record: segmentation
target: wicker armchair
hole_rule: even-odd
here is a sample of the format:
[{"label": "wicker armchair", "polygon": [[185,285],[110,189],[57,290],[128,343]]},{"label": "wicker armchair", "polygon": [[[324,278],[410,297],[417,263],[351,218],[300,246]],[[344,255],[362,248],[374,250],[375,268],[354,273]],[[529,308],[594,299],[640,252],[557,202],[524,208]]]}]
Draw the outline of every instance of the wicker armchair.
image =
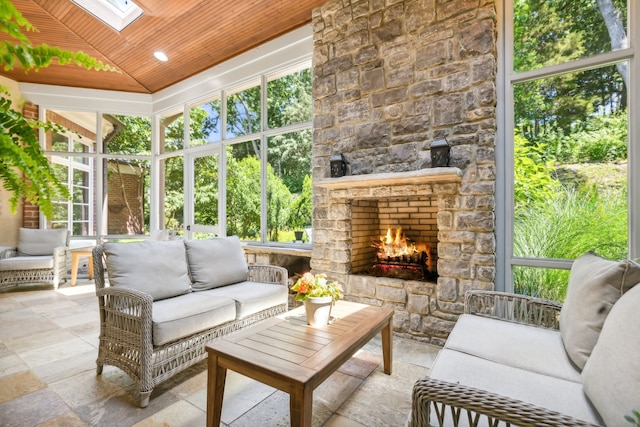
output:
[{"label": "wicker armchair", "polygon": [[51,283],[56,290],[60,283],[67,280],[67,269],[66,256],[69,244],[70,234],[68,230],[50,229],[45,230],[20,228],[19,235],[18,247],[0,247],[0,289],[14,286],[25,283]]},{"label": "wicker armchair", "polygon": [[[207,357],[205,345],[212,340],[286,311],[287,303],[280,304],[247,316],[212,327],[159,346],[153,344],[152,318],[154,301],[150,294],[131,288],[109,286],[106,281],[106,257],[102,246],[96,246],[93,251],[96,292],[99,303],[100,324],[99,347],[97,361],[97,374],[101,374],[104,365],[116,366],[125,372],[138,384],[140,396],[140,407],[144,408],[148,405],[151,393],[155,386]],[[287,288],[288,276],[287,271],[284,267],[265,265],[249,265],[248,281],[281,285]]]},{"label": "wicker armchair", "polygon": [[[560,413],[517,400],[460,384],[443,381],[427,377],[417,380],[414,386],[410,427],[430,426],[430,419],[435,419],[440,426],[451,424],[458,426],[466,425],[471,426],[485,425],[496,426],[512,425],[525,426],[588,426],[593,425]],[[562,305],[555,302],[519,295],[488,291],[469,291],[465,296],[465,313],[557,330],[559,326],[559,316]]]}]

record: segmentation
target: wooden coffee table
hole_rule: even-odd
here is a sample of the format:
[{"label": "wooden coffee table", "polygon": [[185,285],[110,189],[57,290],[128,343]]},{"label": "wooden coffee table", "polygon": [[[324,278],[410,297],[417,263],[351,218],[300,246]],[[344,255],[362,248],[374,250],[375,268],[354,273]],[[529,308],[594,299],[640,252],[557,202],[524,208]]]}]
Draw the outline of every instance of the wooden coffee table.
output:
[{"label": "wooden coffee table", "polygon": [[226,374],[227,368],[290,394],[290,426],[311,426],[313,390],[334,372],[358,350],[380,331],[382,336],[383,363],[385,374],[391,374],[392,364],[392,317],[394,312],[392,308],[371,306],[339,300],[332,310],[332,321],[328,326],[312,327],[307,325],[303,306],[206,345],[208,355],[207,416],[207,427],[220,425]]}]

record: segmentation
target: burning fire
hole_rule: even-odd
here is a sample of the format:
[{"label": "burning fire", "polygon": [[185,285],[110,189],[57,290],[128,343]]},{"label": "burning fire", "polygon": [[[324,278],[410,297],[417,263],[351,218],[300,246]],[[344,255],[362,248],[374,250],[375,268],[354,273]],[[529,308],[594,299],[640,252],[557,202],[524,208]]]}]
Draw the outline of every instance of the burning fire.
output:
[{"label": "burning fire", "polygon": [[395,257],[405,255],[411,255],[417,251],[416,244],[407,239],[403,232],[401,227],[397,228],[394,236],[390,227],[389,227],[385,236],[381,236],[379,245],[373,245],[378,248],[378,252],[384,254],[389,257]]},{"label": "burning fire", "polygon": [[370,269],[366,270],[370,275],[381,277],[386,277],[405,280],[434,280],[437,275],[434,270],[434,261],[431,257],[431,243],[427,241],[416,243],[412,239],[406,237],[401,227],[399,227],[393,232],[390,226],[388,228],[386,234],[377,239],[372,238],[372,247],[376,248],[375,259]]}]

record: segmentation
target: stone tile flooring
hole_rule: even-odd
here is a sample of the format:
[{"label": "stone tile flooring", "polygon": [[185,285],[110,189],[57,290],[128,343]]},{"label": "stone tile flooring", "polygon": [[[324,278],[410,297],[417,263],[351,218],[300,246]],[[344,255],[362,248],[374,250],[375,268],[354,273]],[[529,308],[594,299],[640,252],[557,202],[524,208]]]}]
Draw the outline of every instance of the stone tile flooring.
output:
[{"label": "stone tile flooring", "polygon": [[[92,281],[80,278],[75,288],[66,283],[56,291],[49,285],[23,285],[0,291],[0,427],[57,426],[71,427],[80,426],[204,426],[206,419],[206,360],[154,388],[149,407],[142,409],[138,407],[138,396],[134,382],[118,368],[106,365],[102,375],[97,376],[95,370],[99,325],[97,302]],[[427,373],[439,349],[434,346],[394,336],[393,373],[389,376],[382,372],[380,340],[377,336],[314,391],[313,425],[330,427],[385,426],[404,426],[408,417],[413,383]],[[287,394],[233,372],[228,372],[222,416],[224,426],[240,427],[289,426],[289,400]]]}]

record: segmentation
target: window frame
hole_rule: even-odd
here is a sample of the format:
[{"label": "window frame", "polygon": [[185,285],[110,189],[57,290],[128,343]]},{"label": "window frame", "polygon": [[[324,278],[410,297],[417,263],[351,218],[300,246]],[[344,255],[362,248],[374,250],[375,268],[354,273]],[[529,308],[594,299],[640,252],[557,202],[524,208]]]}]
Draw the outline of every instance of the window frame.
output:
[{"label": "window frame", "polygon": [[628,138],[628,251],[630,259],[639,258],[640,244],[640,169],[631,166],[640,160],[640,78],[640,64],[637,58],[640,27],[640,8],[636,1],[630,0],[628,4],[628,31],[629,47],[565,63],[523,72],[513,72],[513,45],[513,0],[502,0],[497,3],[498,26],[503,30],[498,32],[498,42],[499,56],[497,81],[498,95],[498,131],[496,141],[496,217],[497,261],[496,290],[513,292],[513,267],[528,267],[562,269],[570,269],[574,260],[514,257],[513,252],[514,220],[514,151],[513,147],[514,131],[514,85],[525,82],[625,61],[629,63],[628,112],[629,119]]},{"label": "window frame", "polygon": [[[260,172],[261,176],[260,201],[260,227],[259,240],[246,240],[253,245],[295,247],[311,248],[309,243],[272,242],[268,240],[267,211],[267,145],[269,137],[308,129],[313,131],[313,110],[309,120],[274,128],[268,128],[268,110],[267,87],[268,82],[295,72],[307,69],[312,70],[312,64],[310,59],[304,58],[287,66],[267,71],[243,80],[233,82],[226,87],[222,87],[186,104],[184,108],[184,134],[185,148],[179,152],[184,156],[211,148],[221,147],[221,164],[226,164],[226,147],[232,145],[253,140],[260,140]],[[227,100],[229,96],[259,85],[260,95],[260,131],[239,135],[227,136]],[[220,100],[221,110],[221,133],[219,141],[212,141],[206,144],[192,146],[190,140],[191,133],[189,115],[192,108],[198,107],[214,99]],[[223,189],[219,201],[220,235],[227,236],[226,207],[226,167],[219,175],[219,188]],[[191,192],[193,184],[189,165],[185,162],[185,220],[192,217],[187,204],[194,198]],[[185,228],[184,233],[188,239],[191,235],[190,224],[184,224]],[[174,156],[178,151],[170,153]],[[157,116],[163,116],[161,111]]]}]

